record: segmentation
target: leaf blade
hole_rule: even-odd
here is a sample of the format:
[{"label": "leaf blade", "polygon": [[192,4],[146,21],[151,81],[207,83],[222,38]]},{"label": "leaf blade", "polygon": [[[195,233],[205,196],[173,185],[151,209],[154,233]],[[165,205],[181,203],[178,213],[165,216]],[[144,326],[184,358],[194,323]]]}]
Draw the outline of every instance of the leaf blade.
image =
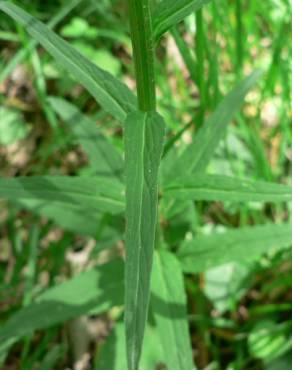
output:
[{"label": "leaf blade", "polygon": [[[100,223],[102,219],[101,213],[97,211],[93,212],[87,209],[86,211],[81,207],[67,204],[64,207],[64,203],[55,201],[53,202],[49,202],[41,200],[29,199],[21,199],[17,201],[13,200],[20,209],[25,209],[40,216],[43,216],[53,221],[58,225],[67,230],[84,235],[96,237]],[[83,221],[86,216],[86,222]]]},{"label": "leaf blade", "polygon": [[121,180],[123,179],[124,163],[121,155],[114,146],[102,133],[91,119],[85,115],[81,113],[77,107],[63,99],[54,97],[50,97],[48,100],[55,111],[67,124],[69,128],[74,134],[76,138],[87,154],[89,158],[91,165],[98,174],[107,177],[115,177]]},{"label": "leaf blade", "polygon": [[224,137],[226,130],[228,124],[240,107],[245,97],[248,92],[258,80],[262,73],[260,70],[256,70],[249,76],[234,88],[222,101],[211,116],[206,121],[203,125],[198,134],[194,136],[193,142],[182,152],[178,158],[168,170],[163,181],[167,182],[174,178],[193,172],[204,172],[212,157],[221,139]]},{"label": "leaf blade", "polygon": [[126,279],[125,312],[126,336],[128,362],[133,369],[137,369],[141,351],[147,317],[149,300],[150,282],[156,223],[158,194],[157,185],[158,169],[163,147],[164,129],[164,122],[156,112],[141,112],[137,111],[129,115],[125,125],[126,189],[126,218],[127,222],[126,231]]},{"label": "leaf blade", "polygon": [[184,284],[182,270],[179,262],[173,254],[165,251],[159,251],[154,254],[154,259],[152,279],[152,288],[151,307],[153,311],[158,330],[159,337],[164,351],[164,356],[168,369],[173,368],[179,370],[187,370],[194,369],[194,365],[192,359],[192,352],[188,327],[186,305],[186,295],[184,289]]},{"label": "leaf blade", "polygon": [[123,264],[121,260],[116,260],[83,273],[66,282],[51,288],[39,295],[35,302],[28,306],[23,308],[15,314],[0,328],[0,338],[1,342],[6,340],[19,338],[29,334],[36,330],[44,329],[87,313],[94,308],[96,313],[105,311],[111,307],[117,305],[121,305],[123,301]]},{"label": "leaf blade", "polygon": [[123,187],[121,183],[103,178],[93,177],[95,178],[86,178],[86,182],[84,177],[56,176],[40,176],[38,177],[30,177],[4,178],[0,179],[0,198],[6,199],[12,201],[32,199],[47,202],[57,202],[66,206],[75,206],[80,209],[91,211],[102,211],[117,214],[124,210],[123,193]]},{"label": "leaf blade", "polygon": [[22,25],[30,35],[36,39],[45,49],[87,89],[102,107],[105,111],[109,113],[119,121],[124,122],[127,113],[135,109],[137,105],[135,96],[131,92],[125,85],[115,78],[109,73],[96,66],[84,57],[65,41],[57,35],[41,22],[31,16],[21,8],[11,3],[4,1],[0,1],[0,9]]},{"label": "leaf blade", "polygon": [[226,231],[225,233],[216,233],[209,236],[198,236],[191,240],[184,242],[178,252],[178,257],[182,265],[183,271],[191,273],[196,273],[204,271],[209,268],[230,262],[246,260],[250,260],[268,251],[276,246],[282,249],[292,246],[292,224],[284,224],[282,225],[270,225],[249,227],[233,230]]},{"label": "leaf blade", "polygon": [[205,5],[211,2],[211,0],[163,0],[158,4],[154,10],[153,19],[154,29],[154,33],[156,41],[166,32],[171,28],[181,21],[186,17],[192,13],[197,11]]},{"label": "leaf blade", "polygon": [[234,201],[238,202],[245,201],[275,202],[290,201],[292,200],[292,187],[283,185],[261,181],[254,181],[245,179],[216,175],[193,175],[178,179],[164,188],[164,195],[167,197],[182,200],[197,200],[220,201]]}]

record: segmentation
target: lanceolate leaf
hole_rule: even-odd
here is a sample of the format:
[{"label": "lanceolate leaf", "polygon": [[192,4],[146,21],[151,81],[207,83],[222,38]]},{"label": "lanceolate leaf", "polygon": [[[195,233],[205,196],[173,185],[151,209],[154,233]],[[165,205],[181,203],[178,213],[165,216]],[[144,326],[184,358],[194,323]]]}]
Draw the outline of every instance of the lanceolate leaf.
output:
[{"label": "lanceolate leaf", "polygon": [[248,260],[252,259],[268,251],[273,248],[278,249],[292,247],[292,224],[284,224],[282,225],[270,225],[250,227],[227,231],[221,234],[217,233],[207,236],[200,236],[196,237],[192,240],[185,241],[181,248],[179,249],[178,256],[181,262],[184,272],[191,272],[195,273],[204,271],[211,267],[220,265],[228,262]]},{"label": "lanceolate leaf", "polygon": [[155,39],[157,40],[166,32],[178,23],[182,21],[186,17],[192,13],[198,10],[205,5],[211,2],[211,0],[162,0],[158,4],[154,10],[153,19],[154,31]]},{"label": "lanceolate leaf", "polygon": [[122,220],[119,214],[115,217],[111,214],[106,214],[95,209],[90,209],[71,204],[71,205],[56,201],[52,201],[48,202],[44,200],[22,199],[14,202],[19,208],[28,210],[33,213],[47,218],[66,230],[72,231],[74,234],[78,234],[95,237],[98,241],[98,248],[101,249],[105,247],[114,245],[117,241],[121,239],[122,227]]},{"label": "lanceolate leaf", "polygon": [[58,225],[65,229],[78,233],[95,237],[98,233],[99,225],[102,219],[102,215],[100,212],[82,208],[81,206],[70,204],[65,204],[59,201],[47,202],[46,200],[36,199],[26,199],[22,198],[18,200],[13,199],[13,202],[20,206],[20,208],[28,210],[35,214],[42,216],[54,221]]},{"label": "lanceolate leaf", "polygon": [[198,175],[194,174],[183,178],[179,178],[174,182],[164,187],[164,196],[167,197],[183,200],[202,200],[225,201],[268,201],[272,202],[287,201],[292,201],[292,187],[279,184],[275,184],[267,182],[247,180],[243,179],[216,175]]},{"label": "lanceolate leaf", "polygon": [[154,258],[151,290],[153,294],[151,298],[151,307],[153,311],[160,339],[164,352],[164,357],[166,361],[167,368],[179,370],[191,370],[195,368],[192,360],[192,352],[188,327],[186,304],[186,295],[184,289],[184,285],[183,276],[179,262],[174,255],[165,251],[155,253]]},{"label": "lanceolate leaf", "polygon": [[0,198],[13,201],[30,200],[28,199],[49,202],[56,202],[64,206],[75,207],[83,211],[85,215],[87,212],[102,211],[116,214],[124,211],[123,187],[119,182],[102,178],[78,177],[56,176],[44,176],[40,177],[25,177],[0,179]]},{"label": "lanceolate leaf", "polygon": [[86,88],[103,108],[107,112],[120,121],[123,122],[129,112],[136,109],[136,99],[127,87],[112,76],[112,75],[96,66],[84,57],[66,42],[52,31],[46,26],[31,16],[26,12],[12,3],[5,1],[0,1],[0,9],[9,15],[26,29],[28,33],[38,41],[58,62],[74,76],[76,80]]},{"label": "lanceolate leaf", "polygon": [[75,106],[63,99],[59,98],[54,98],[50,97],[49,101],[53,108],[67,124],[68,126],[74,133],[76,138],[87,154],[89,158],[91,165],[98,175],[109,177],[115,177],[122,179],[123,177],[124,163],[121,155],[115,147],[101,132],[93,121],[89,118],[81,113]]},{"label": "lanceolate leaf", "polygon": [[64,283],[49,289],[39,296],[34,303],[22,309],[12,316],[10,320],[0,327],[0,342],[15,338],[19,338],[35,331],[47,328],[87,313],[94,308],[95,314],[103,312],[114,306],[122,305],[124,288],[123,285],[123,264],[121,260],[117,260],[83,273]]},{"label": "lanceolate leaf", "polygon": [[126,121],[125,129],[126,183],[126,283],[125,306],[126,339],[127,345],[128,362],[133,369],[137,369],[141,351],[148,309],[150,281],[157,215],[157,185],[158,169],[163,147],[164,122],[156,112],[133,112]]},{"label": "lanceolate leaf", "polygon": [[248,77],[226,96],[216,109],[214,113],[207,119],[198,133],[194,137],[192,144],[188,145],[177,160],[173,164],[170,168],[164,179],[166,183],[170,180],[191,172],[204,172],[207,166],[212,158],[217,147],[220,141],[224,136],[226,131],[227,125],[238,111],[244,100],[245,96],[261,75],[261,71],[257,70]]}]

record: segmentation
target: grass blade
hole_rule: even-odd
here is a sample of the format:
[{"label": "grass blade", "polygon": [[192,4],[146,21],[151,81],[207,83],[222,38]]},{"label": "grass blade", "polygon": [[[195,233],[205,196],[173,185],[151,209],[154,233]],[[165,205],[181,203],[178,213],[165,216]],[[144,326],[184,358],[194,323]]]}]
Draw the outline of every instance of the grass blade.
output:
[{"label": "grass blade", "polygon": [[45,329],[49,327],[66,321],[87,313],[94,308],[95,314],[103,312],[114,306],[122,305],[123,301],[123,264],[121,260],[117,260],[83,273],[66,282],[49,289],[40,295],[35,302],[22,309],[12,316],[10,320],[0,327],[0,341],[6,341],[10,339],[20,338],[37,330]]},{"label": "grass blade", "polygon": [[234,201],[238,202],[245,201],[275,202],[292,201],[292,187],[288,186],[261,181],[255,181],[238,178],[234,178],[226,176],[214,175],[190,175],[190,176],[177,179],[177,180],[164,188],[164,196],[166,197],[184,200],[197,200],[220,201]]},{"label": "grass blade", "polygon": [[190,273],[196,273],[204,271],[211,267],[221,265],[229,262],[250,260],[274,248],[280,249],[287,248],[292,246],[292,224],[284,224],[282,225],[271,225],[248,227],[227,231],[223,233],[215,233],[209,236],[199,236],[189,241],[185,241],[179,250],[178,255],[184,271]]},{"label": "grass blade", "polygon": [[49,101],[55,111],[67,124],[74,134],[77,140],[84,149],[87,154],[90,161],[91,167],[95,170],[98,175],[106,177],[116,177],[120,180],[123,180],[124,165],[123,160],[121,155],[112,143],[105,137],[92,120],[85,115],[81,113],[79,109],[72,104],[61,98],[50,97]]},{"label": "grass blade", "polygon": [[75,77],[77,81],[85,87],[102,107],[107,112],[120,121],[123,122],[129,112],[136,109],[137,104],[136,99],[129,89],[122,83],[116,79],[109,73],[99,68],[84,57],[72,47],[68,43],[58,36],[45,25],[14,4],[4,1],[0,1],[0,9],[12,17],[16,21],[22,25],[30,35],[36,39],[57,61]]},{"label": "grass blade", "polygon": [[24,177],[0,179],[0,197],[11,201],[32,200],[42,201],[61,204],[71,207],[72,205],[85,212],[90,211],[94,212],[98,210],[115,214],[122,213],[124,209],[123,192],[123,186],[118,182],[102,178],[86,178],[82,177],[52,176],[44,176],[40,177]]},{"label": "grass blade", "polygon": [[196,71],[197,70],[196,65],[196,61],[194,57],[191,52],[191,50],[189,46],[185,41],[180,33],[178,29],[178,27],[173,27],[171,30],[171,34],[174,40],[182,58],[190,76],[193,81],[196,85],[198,77]]},{"label": "grass blade", "polygon": [[170,168],[165,177],[165,181],[166,183],[173,178],[184,175],[191,172],[204,172],[212,157],[220,141],[225,135],[227,125],[238,111],[246,95],[260,77],[262,73],[261,71],[257,70],[244,80],[227,95],[214,112],[207,120],[194,138],[192,143],[185,149],[177,160]]},{"label": "grass blade", "polygon": [[163,0],[158,4],[154,10],[153,18],[153,22],[154,36],[156,41],[158,41],[162,35],[178,23],[182,21],[184,18],[203,7],[205,5],[211,2],[211,0]]},{"label": "grass blade", "polygon": [[126,218],[127,222],[126,231],[126,285],[125,308],[126,337],[128,361],[130,370],[137,370],[139,361],[147,318],[150,286],[150,278],[156,226],[157,212],[157,181],[159,164],[162,153],[164,132],[164,122],[156,112],[136,112],[129,115],[125,125],[126,193]]},{"label": "grass blade", "polygon": [[161,343],[163,347],[167,368],[179,370],[189,370],[194,369],[192,358],[192,352],[188,327],[186,304],[186,296],[184,288],[184,282],[180,264],[174,255],[165,251],[161,251],[154,254],[154,258],[152,280],[152,288],[151,307],[153,311]]}]

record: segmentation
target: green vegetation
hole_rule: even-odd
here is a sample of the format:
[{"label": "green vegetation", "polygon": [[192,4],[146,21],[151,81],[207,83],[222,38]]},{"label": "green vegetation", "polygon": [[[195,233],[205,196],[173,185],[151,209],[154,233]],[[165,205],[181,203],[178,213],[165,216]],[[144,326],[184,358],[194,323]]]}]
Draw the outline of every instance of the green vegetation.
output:
[{"label": "green vegetation", "polygon": [[0,52],[3,57],[0,63],[0,163],[0,246],[0,365],[3,369],[148,370],[262,370],[290,369],[292,358],[291,286],[292,282],[292,186],[291,163],[292,155],[290,54],[292,8],[290,0],[247,1],[213,0],[71,0],[58,2],[0,1]]}]

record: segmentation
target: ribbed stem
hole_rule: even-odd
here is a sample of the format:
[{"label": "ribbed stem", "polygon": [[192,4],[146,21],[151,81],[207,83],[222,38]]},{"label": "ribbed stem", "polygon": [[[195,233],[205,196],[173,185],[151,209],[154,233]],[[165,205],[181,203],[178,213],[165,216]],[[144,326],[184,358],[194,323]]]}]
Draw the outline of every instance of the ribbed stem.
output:
[{"label": "ribbed stem", "polygon": [[129,9],[131,33],[131,37],[132,41],[136,76],[137,90],[139,109],[146,112],[156,110],[155,80],[154,75],[154,49],[151,17],[150,4],[150,0],[128,0],[129,4]]}]

